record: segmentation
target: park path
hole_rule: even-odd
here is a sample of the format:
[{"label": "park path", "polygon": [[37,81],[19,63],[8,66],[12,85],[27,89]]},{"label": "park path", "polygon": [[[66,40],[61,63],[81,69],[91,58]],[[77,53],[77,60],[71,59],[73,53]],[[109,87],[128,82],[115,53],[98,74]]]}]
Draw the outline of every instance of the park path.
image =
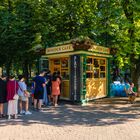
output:
[{"label": "park path", "polygon": [[89,104],[85,106],[77,105],[73,105],[66,103],[61,103],[58,108],[50,107],[43,108],[43,112],[33,112],[33,114],[28,116],[21,116],[16,120],[12,120],[0,119],[0,140],[133,140],[140,140],[140,102],[139,99],[136,103],[132,105],[127,103],[127,99],[123,98],[118,99],[103,99]]}]

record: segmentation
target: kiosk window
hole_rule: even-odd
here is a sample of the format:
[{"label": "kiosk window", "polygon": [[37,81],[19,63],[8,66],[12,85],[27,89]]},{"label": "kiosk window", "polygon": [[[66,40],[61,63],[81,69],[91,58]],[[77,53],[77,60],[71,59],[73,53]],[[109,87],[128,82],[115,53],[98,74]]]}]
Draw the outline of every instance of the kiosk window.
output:
[{"label": "kiosk window", "polygon": [[92,57],[88,57],[87,60],[87,66],[86,77],[89,78],[105,78],[106,76],[106,59],[104,58],[98,58]]},{"label": "kiosk window", "polygon": [[60,61],[61,60],[58,59],[54,60],[54,65],[60,65]]},{"label": "kiosk window", "polygon": [[100,66],[100,71],[105,71],[105,66]]},{"label": "kiosk window", "polygon": [[94,72],[94,78],[99,78],[99,69],[94,69],[93,74]]},{"label": "kiosk window", "polygon": [[59,71],[63,80],[69,80],[69,58],[67,57],[63,58],[55,59],[51,59],[51,64],[50,64],[52,72],[54,72]]},{"label": "kiosk window", "polygon": [[69,80],[69,59],[67,58],[62,58],[61,61],[61,75],[64,81],[65,80]]}]

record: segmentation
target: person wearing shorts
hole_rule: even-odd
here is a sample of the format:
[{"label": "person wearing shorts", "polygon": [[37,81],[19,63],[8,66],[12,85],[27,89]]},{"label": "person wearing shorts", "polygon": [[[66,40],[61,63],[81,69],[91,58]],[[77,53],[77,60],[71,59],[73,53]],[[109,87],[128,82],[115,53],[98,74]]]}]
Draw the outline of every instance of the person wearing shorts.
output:
[{"label": "person wearing shorts", "polygon": [[[32,114],[29,110],[29,98],[28,100],[29,96],[29,92],[27,90],[27,85],[25,83],[25,79],[23,75],[19,75],[18,79],[19,77],[19,82],[18,83],[19,87],[18,91],[19,99],[20,113],[21,114],[29,115]],[[23,107],[23,104],[25,104],[25,108],[24,106],[25,110],[24,111]]]},{"label": "person wearing shorts", "polygon": [[34,109],[36,110],[37,109],[41,110],[42,102],[44,95],[45,80],[45,78],[44,77],[46,72],[45,71],[41,71],[39,75],[34,78],[34,83],[35,83],[34,87],[35,85],[34,99]]}]

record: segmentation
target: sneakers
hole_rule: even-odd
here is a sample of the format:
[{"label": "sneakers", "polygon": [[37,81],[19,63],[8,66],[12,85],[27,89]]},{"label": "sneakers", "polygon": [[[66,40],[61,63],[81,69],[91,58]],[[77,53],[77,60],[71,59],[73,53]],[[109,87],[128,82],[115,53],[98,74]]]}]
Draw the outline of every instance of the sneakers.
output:
[{"label": "sneakers", "polygon": [[56,107],[59,105],[57,104],[53,105]]},{"label": "sneakers", "polygon": [[25,114],[25,111],[23,110],[21,111],[20,112],[21,115]]},{"label": "sneakers", "polygon": [[20,114],[23,115],[23,114],[27,115],[31,115],[32,113],[29,111],[25,111],[24,110],[20,111]]},{"label": "sneakers", "polygon": [[33,114],[29,111],[26,111],[25,114],[26,115],[30,115]]}]

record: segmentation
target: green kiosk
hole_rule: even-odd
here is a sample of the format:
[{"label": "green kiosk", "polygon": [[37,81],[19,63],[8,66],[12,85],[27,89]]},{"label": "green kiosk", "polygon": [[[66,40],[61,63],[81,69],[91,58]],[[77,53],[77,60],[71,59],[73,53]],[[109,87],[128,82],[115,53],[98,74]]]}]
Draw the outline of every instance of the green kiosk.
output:
[{"label": "green kiosk", "polygon": [[[42,62],[47,63],[49,68],[51,72],[52,73],[59,70],[62,78],[62,85],[61,98],[67,100],[69,100],[77,102],[84,102],[86,101],[105,97],[109,95],[110,71],[110,60],[111,56],[110,53],[110,49],[108,48],[96,45],[90,41],[84,41],[81,43],[77,42],[60,45],[49,48],[46,49],[45,55],[42,56]],[[42,63],[42,70],[44,65]],[[44,61],[46,60],[47,62]]]}]

